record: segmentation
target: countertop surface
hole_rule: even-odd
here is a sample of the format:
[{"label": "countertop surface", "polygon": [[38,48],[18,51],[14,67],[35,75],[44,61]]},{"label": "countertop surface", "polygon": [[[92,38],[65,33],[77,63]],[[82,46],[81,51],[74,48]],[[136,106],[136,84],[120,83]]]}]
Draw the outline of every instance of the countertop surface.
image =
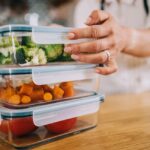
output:
[{"label": "countertop surface", "polygon": [[[145,93],[137,94],[127,94],[108,96],[105,101],[101,106],[99,113],[99,125],[95,128],[85,132],[72,136],[50,143],[44,144],[40,146],[34,148],[31,150],[89,150],[150,150],[150,91]],[[0,149],[3,150],[15,150],[15,149],[1,141],[0,142]]]}]

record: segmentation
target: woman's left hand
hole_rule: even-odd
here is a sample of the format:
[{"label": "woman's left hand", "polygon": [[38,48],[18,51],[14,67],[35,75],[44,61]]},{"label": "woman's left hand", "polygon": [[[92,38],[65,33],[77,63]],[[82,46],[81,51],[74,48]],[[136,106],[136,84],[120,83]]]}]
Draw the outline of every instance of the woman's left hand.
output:
[{"label": "woman's left hand", "polygon": [[88,38],[92,38],[93,40],[88,42],[77,44],[70,44],[66,46],[64,50],[69,53],[70,53],[72,58],[77,61],[88,63],[100,64],[104,64],[104,67],[99,67],[95,69],[97,73],[105,75],[110,74],[117,71],[118,66],[117,68],[116,58],[117,54],[125,49],[128,32],[129,31],[125,28],[119,25],[114,18],[109,14],[103,11],[97,10],[96,10],[91,13],[86,23],[88,26],[84,28],[73,29],[68,35],[68,38],[73,40],[75,39]]}]

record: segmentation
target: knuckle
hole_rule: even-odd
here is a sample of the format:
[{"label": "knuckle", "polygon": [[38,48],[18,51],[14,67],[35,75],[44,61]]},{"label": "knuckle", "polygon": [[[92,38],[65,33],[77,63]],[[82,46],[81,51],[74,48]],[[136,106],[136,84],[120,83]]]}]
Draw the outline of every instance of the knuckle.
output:
[{"label": "knuckle", "polygon": [[91,37],[94,38],[98,38],[100,34],[100,33],[99,29],[97,25],[94,25],[90,27]]},{"label": "knuckle", "polygon": [[74,45],[73,48],[72,54],[73,52],[76,53],[80,53],[81,49],[80,45]]}]

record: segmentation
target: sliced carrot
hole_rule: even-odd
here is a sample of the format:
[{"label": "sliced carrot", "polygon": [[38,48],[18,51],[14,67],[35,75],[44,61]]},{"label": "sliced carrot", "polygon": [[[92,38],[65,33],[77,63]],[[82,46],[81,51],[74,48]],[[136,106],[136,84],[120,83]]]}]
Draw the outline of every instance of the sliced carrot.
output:
[{"label": "sliced carrot", "polygon": [[33,89],[33,87],[31,85],[27,84],[23,84],[20,89],[19,94],[21,94],[31,96]]},{"label": "sliced carrot", "polygon": [[15,89],[9,86],[9,87],[6,88],[3,92],[4,92],[3,94],[4,98],[3,96],[4,100],[8,100],[12,95],[16,94],[16,93]]},{"label": "sliced carrot", "polygon": [[39,87],[38,88],[34,88],[31,94],[31,98],[33,101],[42,100],[43,98],[44,92],[43,88]]},{"label": "sliced carrot", "polygon": [[61,88],[66,87],[73,87],[73,82],[71,81],[67,81],[69,82],[62,82],[60,85]]},{"label": "sliced carrot", "polygon": [[54,99],[62,99],[64,94],[64,91],[58,86],[54,86],[53,93]]},{"label": "sliced carrot", "polygon": [[11,105],[12,104],[16,105],[20,104],[21,100],[21,99],[20,95],[14,94],[16,95],[11,96],[8,101]]},{"label": "sliced carrot", "polygon": [[43,99],[47,102],[53,101],[52,100],[53,97],[51,93],[47,92],[46,92],[43,97]]},{"label": "sliced carrot", "polygon": [[64,82],[60,84],[60,86],[64,91],[64,96],[63,94],[64,98],[69,97],[71,97],[75,95],[74,86],[73,87],[73,82],[69,81],[70,82]]},{"label": "sliced carrot", "polygon": [[31,98],[28,96],[24,95],[23,97],[22,95],[21,101],[23,104],[27,104],[31,102]]},{"label": "sliced carrot", "polygon": [[64,91],[64,95],[63,96],[64,98],[69,97],[71,97],[75,95],[75,92],[73,87],[67,87],[63,89]]},{"label": "sliced carrot", "polygon": [[44,92],[48,92],[52,93],[52,91],[53,91],[51,87],[47,85],[42,85],[42,87],[44,91]]}]

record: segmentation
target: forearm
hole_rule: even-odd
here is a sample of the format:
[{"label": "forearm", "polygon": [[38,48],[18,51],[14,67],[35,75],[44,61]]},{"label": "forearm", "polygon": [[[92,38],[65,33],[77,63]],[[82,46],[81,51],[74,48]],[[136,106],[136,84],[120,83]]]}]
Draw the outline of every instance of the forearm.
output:
[{"label": "forearm", "polygon": [[134,29],[124,28],[124,31],[126,35],[125,36],[126,43],[126,47],[124,48],[122,52],[127,54],[139,57],[149,57],[150,55],[150,29]]}]

